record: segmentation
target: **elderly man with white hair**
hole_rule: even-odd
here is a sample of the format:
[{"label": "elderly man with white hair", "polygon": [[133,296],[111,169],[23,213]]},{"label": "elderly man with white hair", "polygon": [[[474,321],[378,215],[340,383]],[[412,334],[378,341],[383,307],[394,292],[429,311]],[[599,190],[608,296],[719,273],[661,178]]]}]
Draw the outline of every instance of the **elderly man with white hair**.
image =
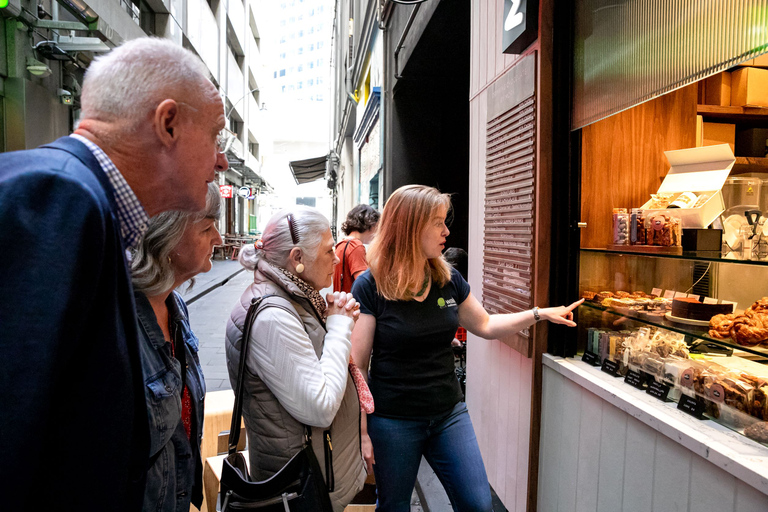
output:
[{"label": "elderly man with white hair", "polygon": [[226,126],[222,101],[201,60],[192,53],[166,40],[145,38],[130,41],[92,62],[83,83],[81,120],[74,134],[33,150],[0,154],[0,348],[0,485],[4,510],[140,510],[149,458],[148,423],[138,348],[135,305],[125,252],[135,246],[147,228],[149,217],[166,210],[199,211],[205,206],[208,184],[227,167],[219,133]]}]

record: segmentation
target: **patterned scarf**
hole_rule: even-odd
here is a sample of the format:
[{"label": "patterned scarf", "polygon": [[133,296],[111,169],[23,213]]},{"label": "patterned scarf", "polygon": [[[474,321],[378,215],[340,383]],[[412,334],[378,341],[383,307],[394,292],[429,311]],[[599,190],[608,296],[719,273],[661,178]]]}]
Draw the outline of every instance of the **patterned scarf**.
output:
[{"label": "patterned scarf", "polygon": [[311,286],[311,285],[294,274],[281,267],[275,266],[273,267],[279,271],[299,288],[309,300],[318,315],[324,324],[326,320],[326,303],[318,291]]},{"label": "patterned scarf", "polygon": [[[318,291],[306,282],[297,276],[283,268],[276,266],[272,266],[276,269],[297,286],[306,296],[321,319],[325,324],[326,318],[326,303]],[[352,376],[353,382],[358,391],[358,395],[361,411],[370,414],[374,412],[374,403],[372,395],[368,386],[363,377],[362,373],[356,365],[350,354],[349,365],[349,370]]]}]

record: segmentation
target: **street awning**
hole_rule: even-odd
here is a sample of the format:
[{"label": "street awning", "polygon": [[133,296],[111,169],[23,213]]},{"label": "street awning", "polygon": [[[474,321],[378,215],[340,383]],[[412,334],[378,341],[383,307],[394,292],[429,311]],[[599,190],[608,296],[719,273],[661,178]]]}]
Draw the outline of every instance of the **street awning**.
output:
[{"label": "street awning", "polygon": [[296,180],[297,184],[302,184],[312,182],[325,177],[327,160],[328,156],[324,154],[323,156],[302,160],[293,161],[289,162],[289,166]]}]

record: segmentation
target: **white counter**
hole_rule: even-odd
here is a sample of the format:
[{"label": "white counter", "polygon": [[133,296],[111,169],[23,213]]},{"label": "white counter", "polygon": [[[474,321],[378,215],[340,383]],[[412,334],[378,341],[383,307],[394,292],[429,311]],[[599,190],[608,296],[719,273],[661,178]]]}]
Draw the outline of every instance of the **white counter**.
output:
[{"label": "white counter", "polygon": [[[675,403],[665,403],[577,359],[554,357],[545,353],[543,360],[545,368],[543,380],[539,510],[718,510],[711,501],[722,504],[722,510],[768,510],[768,448],[710,420],[698,420],[678,410]],[[712,464],[707,464],[674,447],[675,443]],[[649,496],[647,507],[630,505],[645,495]],[[645,427],[606,407],[604,403],[612,405]],[[682,508],[669,506],[670,500],[677,501]],[[556,493],[552,488],[553,481],[558,481]],[[565,483],[569,473],[574,483]],[[564,379],[558,379],[548,368]],[[611,452],[601,453],[601,448]],[[594,493],[590,482],[594,481]],[[602,447],[609,442],[610,448]]]}]

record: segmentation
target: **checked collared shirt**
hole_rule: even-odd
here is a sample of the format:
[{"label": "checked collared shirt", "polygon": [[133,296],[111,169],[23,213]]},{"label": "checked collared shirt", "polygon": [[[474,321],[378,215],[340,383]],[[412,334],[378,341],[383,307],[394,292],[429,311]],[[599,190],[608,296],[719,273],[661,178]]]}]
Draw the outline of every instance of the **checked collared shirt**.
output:
[{"label": "checked collared shirt", "polygon": [[131,249],[135,247],[148,228],[149,218],[148,214],[123,176],[111,160],[101,148],[83,136],[76,134],[70,136],[84,143],[96,158],[112,186],[118,210],[118,216],[121,232],[121,236],[127,248]]}]

